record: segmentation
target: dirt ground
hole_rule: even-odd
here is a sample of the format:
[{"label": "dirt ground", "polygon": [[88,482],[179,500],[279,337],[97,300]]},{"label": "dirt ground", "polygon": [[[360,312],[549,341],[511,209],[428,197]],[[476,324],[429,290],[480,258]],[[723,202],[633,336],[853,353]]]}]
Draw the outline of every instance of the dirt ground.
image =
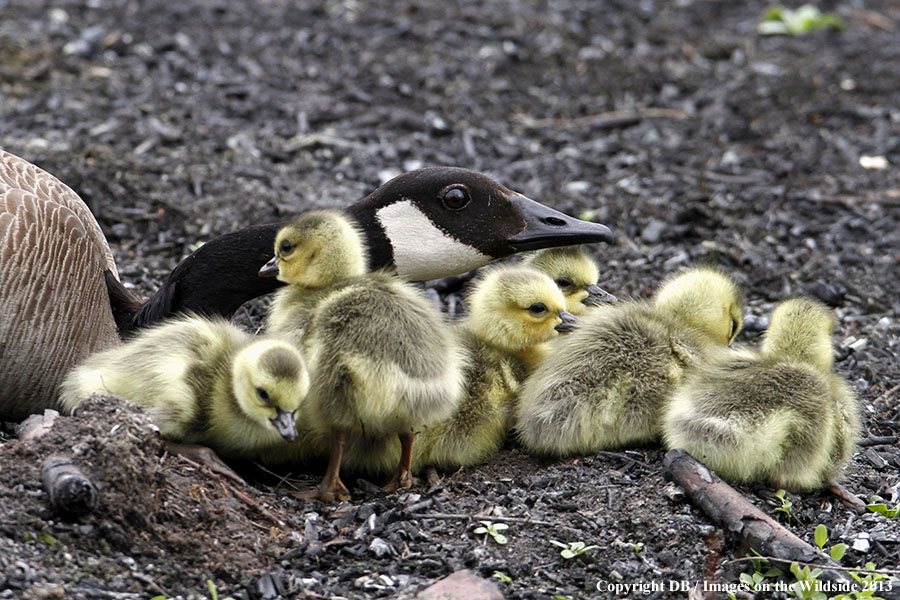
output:
[{"label": "dirt ground", "polygon": [[[796,37],[760,37],[754,33],[764,2],[586,0],[422,2],[162,0],[0,0],[0,145],[54,173],[87,200],[111,242],[122,278],[144,294],[153,290],[182,256],[213,235],[316,207],[347,205],[398,172],[426,165],[458,165],[486,172],[507,185],[553,207],[611,225],[620,237],[618,246],[595,246],[605,288],[620,296],[645,294],[666,274],[693,261],[712,261],[733,272],[748,292],[748,326],[740,340],[755,341],[776,301],[803,291],[835,306],[841,371],[858,393],[868,436],[895,436],[900,426],[898,349],[900,323],[900,7],[892,0],[851,0],[819,4],[845,18],[847,30]],[[164,452],[147,418],[128,405],[108,399],[95,401],[77,418],[62,418],[48,437],[25,443],[13,440],[8,426],[0,439],[0,599],[210,598],[209,579],[223,598],[340,598],[405,597],[464,567],[494,580],[509,598],[684,598],[680,583],[735,582],[747,563],[716,564],[745,555],[729,535],[717,556],[711,522],[663,480],[659,448],[637,449],[546,463],[511,447],[487,464],[419,483],[410,495],[385,495],[365,480],[354,481],[352,502],[333,506],[294,498],[290,492],[316,482],[316,472],[270,474],[247,465],[248,488],[229,483]],[[818,523],[850,547],[843,565],[900,566],[900,519],[855,514],[826,493],[793,494],[789,521],[771,488],[740,487],[750,501],[809,542]],[[71,453],[103,485],[99,510],[78,520],[50,512],[40,491],[39,464],[53,452]],[[896,442],[860,447],[848,471],[847,486],[863,498],[875,493],[900,503],[900,451]],[[479,521],[507,517],[506,546],[472,532]],[[566,561],[550,540],[598,546]],[[247,327],[258,325],[264,310],[257,301],[236,316]],[[610,583],[638,584],[630,592],[614,591]],[[866,157],[883,157],[888,167],[875,169]]]}]

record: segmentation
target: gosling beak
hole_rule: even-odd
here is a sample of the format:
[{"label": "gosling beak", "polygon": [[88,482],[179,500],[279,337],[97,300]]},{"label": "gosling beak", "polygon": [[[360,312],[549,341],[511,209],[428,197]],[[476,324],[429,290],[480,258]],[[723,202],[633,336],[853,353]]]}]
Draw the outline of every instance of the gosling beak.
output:
[{"label": "gosling beak", "polygon": [[292,441],[298,438],[298,434],[293,413],[285,411],[281,408],[277,408],[277,416],[271,420],[275,427],[285,440]]},{"label": "gosling beak", "polygon": [[577,219],[555,210],[519,194],[514,194],[508,199],[519,212],[525,221],[525,228],[517,234],[507,240],[515,252],[561,246],[603,241],[611,244],[615,242],[615,236],[607,226]]},{"label": "gosling beak", "polygon": [[273,256],[264,266],[259,269],[258,274],[261,277],[273,277],[277,276],[279,270],[277,264],[278,256]]},{"label": "gosling beak", "polygon": [[566,311],[561,311],[557,314],[563,321],[555,327],[555,330],[561,334],[564,334],[572,331],[580,327],[580,321],[576,316]]},{"label": "gosling beak", "polygon": [[585,287],[585,289],[588,293],[588,296],[581,302],[588,306],[597,306],[606,303],[613,303],[617,302],[617,298],[612,294],[606,291],[597,285],[593,284]]}]

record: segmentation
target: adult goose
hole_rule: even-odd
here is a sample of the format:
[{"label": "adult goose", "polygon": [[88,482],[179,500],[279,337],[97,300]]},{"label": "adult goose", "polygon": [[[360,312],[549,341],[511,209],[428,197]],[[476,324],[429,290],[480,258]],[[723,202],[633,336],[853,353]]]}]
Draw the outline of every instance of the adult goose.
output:
[{"label": "adult goose", "polygon": [[[242,303],[276,289],[281,283],[257,275],[259,265],[270,259],[278,224],[253,226],[214,238],[180,262],[162,285],[146,302],[137,298],[119,282],[111,251],[94,217],[75,192],[52,175],[13,154],[0,150],[0,390],[0,419],[17,420],[56,404],[56,389],[65,373],[90,353],[117,345],[119,336],[182,312],[230,317]],[[396,265],[399,275],[411,279],[425,279],[455,274],[522,250],[614,239],[607,226],[576,220],[511,191],[484,175],[458,168],[426,168],[398,176],[345,210],[365,235],[370,249],[370,268]]]}]

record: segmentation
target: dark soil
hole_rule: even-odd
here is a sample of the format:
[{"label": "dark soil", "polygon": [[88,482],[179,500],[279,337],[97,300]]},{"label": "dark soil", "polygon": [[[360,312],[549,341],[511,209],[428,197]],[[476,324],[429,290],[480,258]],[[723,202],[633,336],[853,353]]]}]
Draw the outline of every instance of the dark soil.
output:
[{"label": "dark soil", "polygon": [[[217,0],[63,0],[51,3],[0,0],[0,146],[43,167],[73,187],[94,210],[115,252],[122,278],[143,293],[151,292],[184,254],[214,235],[315,207],[347,205],[399,171],[445,163],[485,171],[510,187],[562,210],[608,223],[621,237],[618,246],[594,248],[603,265],[603,286],[619,296],[644,294],[669,272],[695,261],[714,261],[735,274],[747,291],[750,315],[743,341],[754,340],[777,300],[805,291],[836,307],[839,366],[859,395],[868,435],[898,434],[900,266],[900,7],[891,0],[850,0],[819,5],[843,15],[848,30],[797,37],[758,37],[754,29],[765,2],[555,0],[551,2],[391,2],[269,0],[252,4]],[[164,452],[143,414],[110,399],[96,401],[79,418],[61,418],[48,437],[23,443],[0,437],[0,598],[208,598],[210,579],[222,598],[406,597],[455,570],[469,567],[488,579],[498,570],[512,579],[499,585],[510,598],[685,597],[686,592],[652,591],[673,582],[736,581],[743,564],[716,565],[745,554],[727,534],[719,557],[712,523],[664,482],[657,447],[544,463],[512,447],[486,465],[419,483],[409,495],[384,495],[366,481],[356,480],[352,502],[333,506],[295,499],[290,492],[317,480],[314,472],[276,476],[246,467],[252,486],[235,486]],[[775,511],[774,489],[740,488],[753,503],[808,541],[820,522],[851,548],[842,564],[900,565],[900,519],[855,515],[827,493],[792,495],[790,521]],[[47,509],[37,474],[44,456],[68,451],[103,485],[100,510],[79,519],[63,519]],[[848,470],[847,486],[865,499],[876,492],[893,503],[900,501],[900,453],[896,442],[860,448]],[[472,534],[479,521],[511,516],[505,546]],[[549,540],[598,545],[577,559],[564,560]],[[259,326],[263,312],[259,301],[237,315],[246,326]],[[614,581],[647,586],[630,592],[596,592]],[[861,167],[861,156],[885,157],[885,170]]]}]

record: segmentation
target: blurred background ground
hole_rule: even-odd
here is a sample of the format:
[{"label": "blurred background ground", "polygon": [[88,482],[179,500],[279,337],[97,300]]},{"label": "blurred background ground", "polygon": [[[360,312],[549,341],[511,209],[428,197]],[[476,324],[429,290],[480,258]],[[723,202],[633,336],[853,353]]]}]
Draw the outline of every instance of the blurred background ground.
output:
[{"label": "blurred background ground", "polygon": [[[900,6],[889,0],[852,0],[818,5],[843,16],[848,30],[795,37],[760,37],[754,32],[765,2],[579,0],[385,3],[285,1],[0,0],[0,146],[47,169],[72,187],[90,204],[113,247],[123,280],[146,294],[198,243],[241,226],[284,218],[307,208],[348,204],[399,172],[422,166],[457,165],[486,172],[510,187],[560,210],[606,223],[620,235],[617,247],[597,246],[604,287],[620,296],[645,294],[667,273],[698,260],[713,261],[733,272],[747,290],[751,342],[777,300],[804,291],[832,303],[840,320],[835,337],[844,358],[837,366],[856,388],[871,435],[897,434],[900,375],[896,355],[900,322]],[[158,457],[151,436],[121,446],[122,461],[103,461],[110,423],[127,418],[110,409],[91,420],[67,420],[63,447],[80,438],[100,477],[109,480],[108,511],[72,524],[53,517],[36,493],[35,461],[54,449],[50,441],[26,449],[14,442],[0,443],[0,598],[143,598],[155,595],[208,597],[207,578],[232,597],[361,597],[407,595],[461,567],[509,576],[503,591],[514,598],[598,597],[597,582],[703,581],[710,524],[699,511],[664,492],[659,449],[638,449],[546,464],[511,448],[487,465],[417,486],[412,497],[383,496],[359,481],[351,505],[328,507],[290,497],[291,486],[313,482],[315,474],[266,479],[243,491],[257,508],[222,483],[178,459]],[[852,546],[844,564],[900,565],[900,526],[877,515],[856,517],[824,493],[795,496],[789,528],[806,540],[819,522]],[[876,492],[896,502],[900,454],[895,444],[862,448],[849,468],[848,486],[864,497]],[[471,534],[478,519],[425,517],[437,514],[515,517],[505,547]],[[599,545],[576,560],[562,560],[550,539]],[[146,477],[147,490],[122,509],[129,469]],[[780,503],[770,489],[742,489],[767,513]],[[261,308],[252,305],[237,316],[246,325],[258,324]],[[743,554],[726,540],[725,559]],[[683,597],[684,593],[664,592],[646,597]]]}]

